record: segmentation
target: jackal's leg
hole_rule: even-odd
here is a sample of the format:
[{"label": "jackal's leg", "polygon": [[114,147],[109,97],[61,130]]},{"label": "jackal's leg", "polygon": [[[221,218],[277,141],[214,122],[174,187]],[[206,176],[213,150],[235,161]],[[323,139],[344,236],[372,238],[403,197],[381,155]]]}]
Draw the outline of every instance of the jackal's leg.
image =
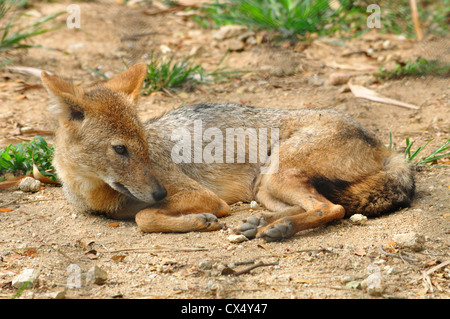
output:
[{"label": "jackal's leg", "polygon": [[245,223],[236,229],[235,232],[261,237],[269,241],[280,240],[291,236],[301,230],[318,227],[333,220],[343,218],[345,214],[344,208],[340,205],[336,205],[320,194],[317,190],[310,182],[310,176],[312,169],[304,164],[304,162],[296,160],[297,157],[302,157],[297,148],[293,161],[292,154],[288,144],[285,150],[280,149],[280,154],[287,154],[287,156],[280,155],[280,158],[278,170],[273,174],[262,175],[256,193],[256,198],[267,208],[274,211],[265,215],[257,220],[251,220],[251,223]]},{"label": "jackal's leg", "polygon": [[254,238],[260,228],[281,218],[285,217],[299,214],[306,211],[303,208],[297,205],[292,206],[284,202],[279,199],[274,197],[271,193],[261,188],[256,195],[256,200],[264,205],[265,208],[271,211],[270,213],[263,213],[262,216],[255,217],[253,216],[245,220],[243,224],[233,230],[235,233],[242,234],[249,238]]},{"label": "jackal's leg", "polygon": [[179,232],[202,231],[211,231],[220,229],[221,225],[216,217],[227,216],[230,212],[229,206],[222,200],[213,193],[209,192],[195,191],[181,191],[163,200],[156,205],[142,210],[136,216],[136,221],[140,229],[144,232]]},{"label": "jackal's leg", "polygon": [[261,237],[269,241],[280,240],[291,236],[301,230],[318,227],[327,223],[333,220],[343,218],[345,214],[344,208],[340,205],[335,205],[323,196],[305,179],[292,176],[284,176],[275,174],[269,177],[263,182],[268,183],[261,185],[263,190],[271,192],[272,196],[293,206],[279,212],[274,213],[272,218],[270,218],[271,223],[258,229],[257,237]]}]

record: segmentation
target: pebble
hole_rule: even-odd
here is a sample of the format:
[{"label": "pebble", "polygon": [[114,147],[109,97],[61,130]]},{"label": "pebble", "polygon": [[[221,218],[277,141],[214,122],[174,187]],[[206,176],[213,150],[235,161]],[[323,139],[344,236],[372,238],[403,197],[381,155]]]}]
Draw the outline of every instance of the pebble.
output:
[{"label": "pebble", "polygon": [[65,289],[57,291],[53,292],[52,292],[45,294],[45,297],[49,299],[65,299],[66,294],[66,290]]},{"label": "pebble", "polygon": [[232,243],[238,243],[246,241],[248,241],[248,238],[245,236],[241,234],[233,234],[227,237],[227,239]]},{"label": "pebble", "polygon": [[361,282],[361,288],[366,291],[369,295],[374,296],[378,296],[382,294],[385,288],[385,286],[383,282],[381,272],[379,266],[375,264],[370,264],[366,269],[366,273],[370,275],[369,276]]},{"label": "pebble", "polygon": [[364,280],[361,283],[361,288],[366,291],[369,295],[374,296],[378,296],[382,294],[385,288],[384,284],[383,284],[380,272],[375,272],[370,275]]},{"label": "pebble", "polygon": [[229,39],[234,37],[238,37],[247,32],[248,28],[244,26],[234,25],[227,25],[220,27],[220,29],[213,34],[213,39],[221,41],[222,40]]},{"label": "pebble", "polygon": [[414,232],[410,232],[408,233],[398,234],[393,236],[393,240],[396,244],[402,248],[405,248],[410,249],[413,251],[418,251],[423,250],[425,241],[425,237],[421,234]]},{"label": "pebble", "polygon": [[237,39],[229,39],[224,42],[223,43],[224,47],[229,50],[232,51],[240,51],[244,50],[245,46],[245,44],[241,41]]},{"label": "pebble", "polygon": [[16,288],[21,288],[26,282],[30,282],[30,283],[27,288],[31,288],[35,284],[40,273],[38,269],[25,268],[18,276],[16,276],[12,281],[12,286]]},{"label": "pebble", "polygon": [[342,73],[331,73],[329,76],[328,80],[331,85],[336,85],[334,86],[345,84],[349,81],[350,77],[350,74]]},{"label": "pebble", "polygon": [[392,49],[393,47],[393,46],[390,40],[385,40],[382,44],[383,49],[388,50],[388,49]]},{"label": "pebble", "polygon": [[86,276],[86,284],[88,284],[88,285],[93,283],[99,285],[104,283],[107,279],[107,274],[104,270],[97,266],[93,266],[87,271]]},{"label": "pebble", "polygon": [[18,187],[21,191],[26,192],[36,192],[40,190],[41,182],[31,177],[25,177],[27,178],[22,179]]},{"label": "pebble", "polygon": [[250,208],[254,209],[252,208],[256,208],[260,205],[255,201],[251,201],[250,204]]},{"label": "pebble", "polygon": [[350,217],[350,222],[353,224],[358,225],[362,225],[366,223],[368,219],[367,218],[367,217],[361,214],[355,214]]},{"label": "pebble", "polygon": [[212,269],[212,261],[210,260],[206,260],[199,262],[198,267],[198,268],[204,270],[208,270]]}]

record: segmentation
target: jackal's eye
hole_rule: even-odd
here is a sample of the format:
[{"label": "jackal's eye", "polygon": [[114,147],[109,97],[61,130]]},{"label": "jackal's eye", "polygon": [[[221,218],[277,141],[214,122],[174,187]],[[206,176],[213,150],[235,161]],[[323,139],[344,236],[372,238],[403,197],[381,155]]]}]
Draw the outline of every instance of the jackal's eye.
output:
[{"label": "jackal's eye", "polygon": [[112,147],[117,154],[122,155],[126,155],[128,154],[126,146],[122,145],[113,145]]}]

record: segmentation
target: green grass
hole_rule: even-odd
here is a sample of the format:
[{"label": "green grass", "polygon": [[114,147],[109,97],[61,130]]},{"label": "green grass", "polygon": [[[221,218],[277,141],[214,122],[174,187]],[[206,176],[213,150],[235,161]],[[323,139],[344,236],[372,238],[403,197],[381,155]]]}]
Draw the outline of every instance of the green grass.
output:
[{"label": "green grass", "polygon": [[423,152],[426,147],[432,140],[427,141],[425,145],[421,146],[414,151],[412,151],[412,147],[415,142],[410,142],[409,138],[406,138],[406,142],[405,155],[408,160],[408,162],[412,162],[416,160],[415,165],[420,166],[425,166],[435,164],[437,163],[437,160],[442,159],[446,157],[450,157],[450,152],[444,152],[450,149],[450,138],[441,146],[436,149],[428,155],[418,159],[418,155]]},{"label": "green grass", "polygon": [[[217,1],[213,3],[204,4],[200,10],[200,15],[192,18],[204,27],[215,28],[223,25],[232,24],[246,25],[251,28],[277,31],[282,38],[296,39],[300,35],[315,33],[322,35],[356,36],[370,30],[367,26],[367,19],[372,12],[367,13],[367,7],[371,4],[377,3],[370,0],[336,0],[332,1],[324,0],[237,0]],[[409,0],[386,0],[379,3],[381,13],[381,32],[386,33],[404,34],[409,37],[414,37],[415,33],[412,21]],[[439,34],[445,34],[448,27],[447,17],[450,13],[450,0],[430,0],[419,3],[418,9],[421,22],[426,31]]]},{"label": "green grass", "polygon": [[403,63],[398,62],[393,70],[385,70],[382,66],[377,74],[373,74],[377,77],[381,79],[397,79],[409,76],[417,77],[426,75],[447,77],[450,76],[450,64],[444,64],[437,60],[427,60],[423,58],[418,58],[414,61],[409,60]]},{"label": "green grass", "polygon": [[[409,163],[413,163],[417,166],[426,166],[438,164],[437,163],[438,160],[448,157],[450,158],[450,152],[444,152],[450,149],[450,138],[441,146],[437,148],[432,152],[428,155],[421,158],[418,157],[433,139],[428,140],[425,145],[418,147],[415,151],[411,150],[415,142],[410,140],[408,136],[405,141],[407,146],[404,149],[404,154]],[[390,150],[394,149],[393,137],[391,131],[389,137],[389,142],[388,149]],[[435,167],[443,167],[441,164]]]},{"label": "green grass", "polygon": [[[4,54],[14,50],[34,48],[40,48],[51,49],[41,45],[29,43],[33,37],[50,32],[57,28],[50,28],[47,26],[48,22],[65,13],[66,12],[60,12],[46,16],[31,22],[24,22],[26,15],[16,8],[15,8],[13,4],[20,5],[20,1],[8,0],[0,0],[0,54]],[[1,67],[14,61],[14,58],[5,58],[3,62],[0,62],[0,67]]]},{"label": "green grass", "polygon": [[147,63],[148,69],[144,85],[144,93],[148,94],[155,91],[165,91],[163,90],[176,91],[187,90],[191,89],[196,85],[216,81],[220,81],[237,75],[241,75],[248,71],[236,70],[231,70],[226,67],[220,66],[228,52],[226,52],[213,71],[208,72],[201,66],[193,62],[191,57],[184,57],[177,61],[173,55],[169,57],[165,56],[161,57],[156,57],[152,52],[150,56],[150,62]]},{"label": "green grass", "polygon": [[150,58],[150,62],[147,63],[148,69],[146,78],[144,84],[144,92],[149,93],[165,89],[170,90],[176,90],[181,88],[188,83],[194,84],[202,81],[204,77],[205,72],[202,67],[191,62],[190,58],[182,58],[181,61],[176,62],[174,56],[156,58],[152,51]]},{"label": "green grass", "polygon": [[[279,32],[282,37],[287,38],[297,35],[301,35],[307,32],[320,32],[325,29],[330,29],[333,16],[337,16],[344,12],[344,5],[336,11],[330,8],[328,0],[248,0],[244,1],[240,0],[231,0],[224,3],[217,2],[204,5],[202,10],[205,15],[212,22],[206,22],[197,18],[197,21],[204,26],[210,25],[217,26],[231,24],[241,24],[258,29],[273,30]],[[343,3],[349,2],[344,0]]]},{"label": "green grass", "polygon": [[16,175],[23,175],[33,173],[33,163],[37,166],[40,172],[44,175],[54,180],[56,180],[55,174],[53,173],[52,158],[53,158],[54,146],[49,146],[43,137],[37,136],[30,142],[24,142],[14,145],[10,145],[4,149],[0,149],[0,175],[7,173],[13,173]]}]

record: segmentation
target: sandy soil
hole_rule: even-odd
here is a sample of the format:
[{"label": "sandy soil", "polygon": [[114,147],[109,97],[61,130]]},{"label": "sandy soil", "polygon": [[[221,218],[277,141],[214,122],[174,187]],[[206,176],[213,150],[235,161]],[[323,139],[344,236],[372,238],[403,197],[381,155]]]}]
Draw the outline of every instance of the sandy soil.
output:
[{"label": "sandy soil", "polygon": [[[354,225],[348,219],[337,221],[320,228],[301,232],[287,241],[270,243],[260,240],[232,243],[228,240],[229,230],[205,233],[167,234],[140,232],[133,221],[115,221],[77,211],[67,203],[60,188],[48,186],[36,193],[27,193],[14,189],[0,191],[0,207],[14,210],[0,213],[0,298],[11,298],[19,291],[12,286],[12,280],[26,268],[39,270],[38,280],[33,287],[22,292],[19,298],[55,298],[56,293],[67,298],[377,298],[450,298],[449,238],[450,187],[450,169],[432,167],[415,171],[417,195],[411,207],[379,218],[371,219],[362,225]],[[406,136],[420,145],[433,138],[425,153],[443,144],[449,137],[450,127],[449,104],[450,88],[448,79],[427,77],[378,82],[372,75],[381,65],[392,66],[394,60],[418,57],[448,59],[449,39],[430,37],[424,43],[371,32],[359,38],[346,41],[324,37],[307,45],[272,45],[257,42],[264,36],[259,33],[255,36],[257,44],[245,45],[242,51],[228,53],[221,65],[233,70],[253,71],[224,81],[200,86],[191,92],[157,93],[142,96],[139,106],[140,117],[144,120],[181,105],[199,102],[235,102],[274,108],[332,108],[349,113],[388,144],[391,131],[397,148],[404,147]],[[159,54],[166,46],[179,57],[195,53],[194,61],[211,72],[223,57],[226,49],[224,41],[213,41],[214,30],[201,29],[195,23],[175,13],[149,15],[142,12],[157,12],[156,7],[129,7],[106,1],[77,2],[81,8],[81,30],[63,28],[35,39],[42,44],[62,51],[30,50],[16,64],[52,71],[87,85],[102,80],[86,68],[98,68],[109,76],[123,70],[123,61],[138,61],[153,50]],[[29,130],[54,130],[55,122],[48,110],[49,97],[43,88],[20,90],[23,84],[39,84],[40,80],[33,76],[3,71],[0,86],[0,147],[34,138]],[[359,84],[392,98],[420,106],[415,110],[356,98],[345,86],[329,84],[329,75],[338,72],[350,75],[352,83]],[[415,232],[425,237],[422,251],[413,251],[399,246],[393,239],[396,234]],[[377,297],[361,287],[361,283],[370,275],[371,269],[378,270],[385,290]],[[240,211],[222,220],[230,228],[239,225],[243,219],[261,212],[248,209],[248,203],[233,206]],[[31,10],[43,15],[66,9],[69,2],[53,3],[38,2]],[[107,280],[99,285],[85,280],[86,274],[95,265],[107,273]],[[155,32],[135,40],[120,41],[121,37],[146,32]],[[69,288],[80,275],[80,288]],[[66,18],[61,17],[57,22],[64,27]],[[357,52],[369,52],[373,58]],[[265,264],[249,270],[260,262]],[[51,142],[53,135],[45,135]]]}]

